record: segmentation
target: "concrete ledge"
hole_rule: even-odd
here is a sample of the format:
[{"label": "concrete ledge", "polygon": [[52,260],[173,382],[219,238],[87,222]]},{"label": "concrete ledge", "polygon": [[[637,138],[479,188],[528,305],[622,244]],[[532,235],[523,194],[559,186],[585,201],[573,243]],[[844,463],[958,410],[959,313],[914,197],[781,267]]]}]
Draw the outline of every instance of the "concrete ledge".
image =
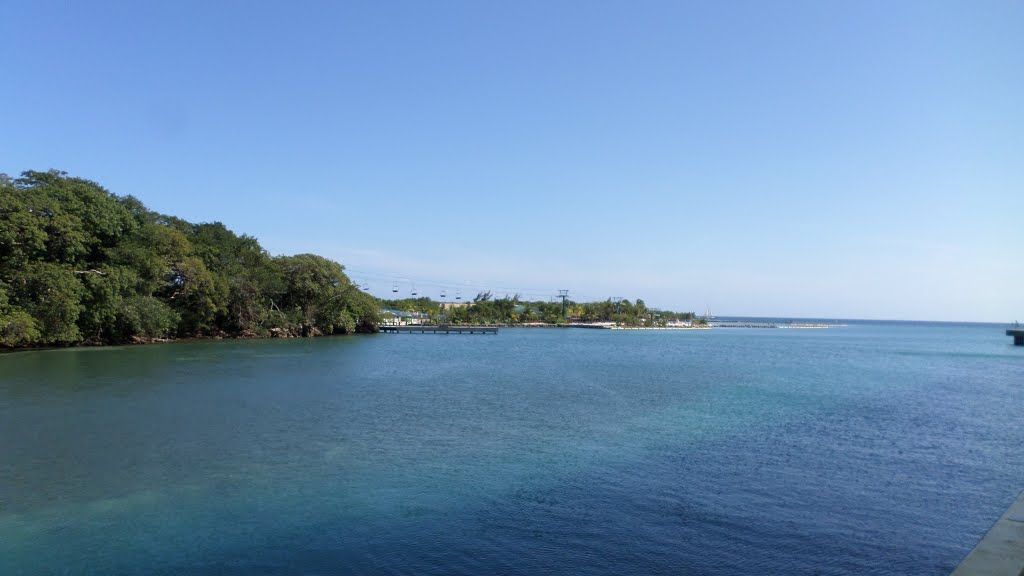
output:
[{"label": "concrete ledge", "polygon": [[1024,572],[1024,492],[1020,492],[1015,501],[997,521],[982,539],[954,571],[951,576],[1022,576]]}]

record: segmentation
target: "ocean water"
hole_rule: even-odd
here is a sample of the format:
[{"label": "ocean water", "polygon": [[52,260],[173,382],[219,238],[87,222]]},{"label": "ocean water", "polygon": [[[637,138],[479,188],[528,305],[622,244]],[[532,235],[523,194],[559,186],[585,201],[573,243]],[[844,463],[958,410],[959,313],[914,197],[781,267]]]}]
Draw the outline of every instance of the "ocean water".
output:
[{"label": "ocean water", "polygon": [[26,352],[0,355],[0,574],[413,574],[420,575],[497,574],[948,574],[1024,487],[1024,355],[996,325],[857,323],[827,330],[769,329],[655,332],[504,328],[497,336],[384,335],[277,341],[200,342],[134,347]]}]

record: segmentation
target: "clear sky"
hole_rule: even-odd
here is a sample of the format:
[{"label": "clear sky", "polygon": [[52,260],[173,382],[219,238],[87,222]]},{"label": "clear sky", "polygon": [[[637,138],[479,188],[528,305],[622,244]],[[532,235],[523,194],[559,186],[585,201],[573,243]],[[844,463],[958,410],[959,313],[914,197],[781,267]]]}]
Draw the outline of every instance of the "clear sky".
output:
[{"label": "clear sky", "polygon": [[465,297],[484,287],[542,298],[566,287],[577,299],[644,298],[649,306],[731,315],[1010,321],[1024,316],[1024,1],[595,2],[220,2],[58,2],[6,1],[0,17],[0,172],[55,168],[99,182],[116,194],[134,194],[154,209],[196,221],[221,221],[237,232],[255,235],[272,254],[313,252],[337,259],[382,297],[397,279],[404,295],[415,280],[421,295],[461,289]]}]

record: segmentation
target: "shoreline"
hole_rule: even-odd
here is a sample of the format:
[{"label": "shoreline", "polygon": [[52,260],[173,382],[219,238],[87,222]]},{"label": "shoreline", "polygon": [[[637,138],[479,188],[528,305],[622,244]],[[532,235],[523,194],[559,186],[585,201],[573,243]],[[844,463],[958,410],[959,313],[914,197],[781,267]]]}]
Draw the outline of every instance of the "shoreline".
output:
[{"label": "shoreline", "polygon": [[[0,348],[0,355],[31,351],[46,351],[119,347],[125,347],[210,341],[259,340],[295,340],[299,339],[370,335],[384,333],[379,328],[386,325],[381,325],[376,332],[359,332],[339,334],[312,334],[307,336],[271,334],[264,336],[250,334],[197,336],[178,338],[137,338],[131,341],[106,343],[100,342],[85,342],[69,345],[35,346],[8,348]],[[515,324],[503,324],[471,325],[501,328],[538,328],[643,331],[707,331],[719,328],[745,328],[749,329],[764,328],[819,329],[848,326],[845,324],[823,324],[757,325],[746,324],[741,325],[669,326],[620,326],[609,324],[590,324],[578,323],[562,324],[540,323],[517,323]],[[450,324],[453,328],[471,326],[470,324]]]}]

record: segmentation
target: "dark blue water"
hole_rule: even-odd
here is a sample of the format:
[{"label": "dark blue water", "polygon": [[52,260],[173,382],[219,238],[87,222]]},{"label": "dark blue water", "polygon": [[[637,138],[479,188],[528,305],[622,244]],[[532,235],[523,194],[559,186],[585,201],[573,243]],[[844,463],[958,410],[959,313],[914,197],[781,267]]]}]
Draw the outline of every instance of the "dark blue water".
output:
[{"label": "dark blue water", "polygon": [[508,329],[495,336],[386,335],[305,340],[221,342],[20,353],[0,356],[0,574],[736,574],[948,574],[1024,486],[1024,349],[1014,348],[998,326],[858,324],[827,330],[726,330],[670,332]]}]

